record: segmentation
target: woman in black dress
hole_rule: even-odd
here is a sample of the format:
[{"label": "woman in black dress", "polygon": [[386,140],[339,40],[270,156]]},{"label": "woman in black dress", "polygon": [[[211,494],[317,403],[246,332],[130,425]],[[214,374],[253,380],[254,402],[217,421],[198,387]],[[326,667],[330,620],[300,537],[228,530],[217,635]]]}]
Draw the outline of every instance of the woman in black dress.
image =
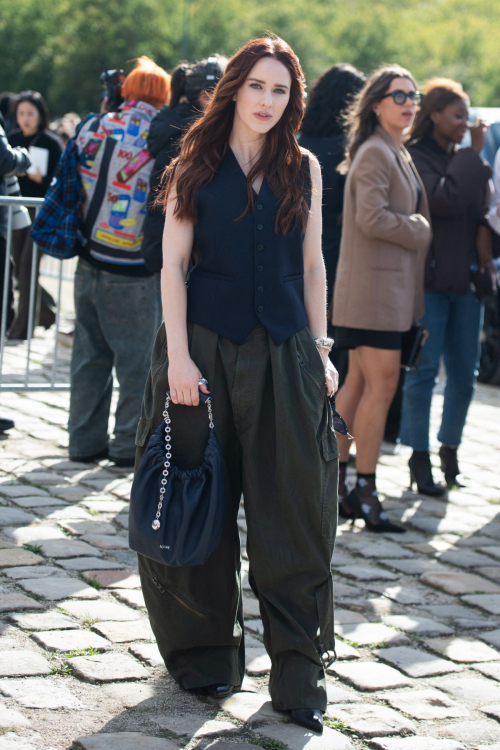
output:
[{"label": "woman in black dress", "polygon": [[[41,150],[36,153],[45,159],[45,163],[35,161],[30,171],[18,177],[21,193],[25,197],[44,198],[63,149],[59,141],[48,129],[50,119],[47,106],[41,94],[33,90],[21,93],[16,101],[15,116],[19,127],[7,136],[12,147],[21,146],[28,150],[36,148]],[[33,242],[30,236],[30,227],[13,233],[13,251],[14,273],[18,286],[19,298],[16,317],[8,333],[9,339],[26,339],[28,334],[28,325],[31,273],[33,254]],[[47,329],[55,322],[54,301],[50,294],[38,284],[34,325],[42,325]],[[30,207],[29,211],[32,221],[35,215],[35,209]]]},{"label": "woman in black dress", "polygon": [[[325,670],[334,650],[332,581],[330,567],[336,528],[337,446],[328,396],[337,389],[337,374],[327,355],[330,342],[326,337],[326,277],[321,251],[321,171],[315,156],[297,146],[296,136],[303,114],[303,77],[297,56],[281,38],[252,40],[232,57],[205,113],[184,136],[180,157],[172,162],[165,191],[166,214],[163,251],[162,296],[165,322],[157,336],[137,434],[138,461],[162,416],[167,389],[171,392],[173,462],[185,470],[201,464],[207,438],[206,414],[198,408],[199,390],[212,395],[214,422],[222,452],[225,475],[226,519],[221,544],[204,565],[196,568],[169,568],[140,555],[139,566],[145,599],[153,629],[166,666],[182,688],[218,698],[239,689],[243,680],[245,655],[237,514],[243,492],[248,533],[249,581],[259,601],[265,644],[272,662],[269,688],[275,710],[287,711],[294,721],[322,733],[322,716],[327,704]],[[197,260],[186,289],[186,275],[192,252]]]}]

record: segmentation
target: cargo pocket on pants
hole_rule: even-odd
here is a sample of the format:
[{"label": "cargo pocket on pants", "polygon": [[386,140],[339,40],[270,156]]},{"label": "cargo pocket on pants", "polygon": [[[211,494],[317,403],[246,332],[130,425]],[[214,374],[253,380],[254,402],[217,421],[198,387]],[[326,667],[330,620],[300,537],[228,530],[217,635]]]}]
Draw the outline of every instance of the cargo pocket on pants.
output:
[{"label": "cargo pocket on pants", "polygon": [[151,430],[151,423],[148,419],[141,417],[136,431],[135,442],[136,447],[135,470],[136,471],[141,461],[145,451],[145,445]]},{"label": "cargo pocket on pants", "polygon": [[151,427],[151,423],[147,418],[141,417],[139,421],[138,426],[136,431],[135,444],[138,447],[143,447],[145,443],[149,433]]},{"label": "cargo pocket on pants", "polygon": [[336,438],[332,429],[328,425],[326,434],[322,435],[321,446],[322,461],[321,468],[322,519],[322,537],[330,544],[335,543],[335,538],[337,525],[338,503],[338,458],[339,452]]},{"label": "cargo pocket on pants", "polygon": [[316,598],[319,622],[319,643],[317,649],[325,671],[336,659],[334,627],[334,613],[333,580],[331,572],[326,581],[316,589],[315,594]]}]

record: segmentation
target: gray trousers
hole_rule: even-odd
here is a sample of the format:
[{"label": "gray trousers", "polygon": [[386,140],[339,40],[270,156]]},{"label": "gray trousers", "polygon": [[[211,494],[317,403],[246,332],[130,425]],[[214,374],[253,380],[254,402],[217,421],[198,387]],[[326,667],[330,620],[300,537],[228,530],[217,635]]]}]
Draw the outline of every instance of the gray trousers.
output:
[{"label": "gray trousers", "polygon": [[[139,555],[139,570],[151,624],[165,664],[176,681],[186,690],[218,683],[239,686],[243,680],[245,656],[237,516],[242,492],[247,522],[247,548],[250,564],[249,581],[259,601],[266,648],[271,658],[270,691],[275,709],[313,708],[326,709],[324,658],[334,649],[333,596],[330,566],[337,524],[338,449],[324,383],[324,367],[308,329],[304,329],[277,348],[263,325],[258,325],[244,344],[239,346],[201,326],[188,324],[191,356],[209,383],[216,431],[222,450],[225,478],[226,509],[225,528],[220,546],[202,567],[172,569]],[[172,462],[184,470],[200,465],[208,436],[206,408],[172,405]],[[168,384],[165,328],[161,326],[156,340],[137,433],[137,466],[151,434],[161,421]]]},{"label": "gray trousers", "polygon": [[117,458],[132,458],[135,453],[135,433],[155,335],[161,322],[161,301],[158,274],[147,277],[135,277],[101,271],[80,258],[75,276],[74,292],[76,317],[71,366],[71,392],[69,422],[69,452],[71,457],[87,457],[108,448],[108,426],[113,385],[113,367],[119,384],[119,397],[116,411],[114,436],[109,442],[110,456]]}]

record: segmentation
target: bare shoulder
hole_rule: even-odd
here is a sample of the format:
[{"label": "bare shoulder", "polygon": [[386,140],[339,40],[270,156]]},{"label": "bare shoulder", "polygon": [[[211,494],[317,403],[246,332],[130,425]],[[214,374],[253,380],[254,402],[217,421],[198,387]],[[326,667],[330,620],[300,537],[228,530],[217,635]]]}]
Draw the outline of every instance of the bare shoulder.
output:
[{"label": "bare shoulder", "polygon": [[319,162],[316,156],[309,150],[299,145],[299,148],[303,159],[306,158],[309,162],[311,164],[316,164],[319,168]]},{"label": "bare shoulder", "polygon": [[304,148],[299,146],[303,159],[305,158],[308,160],[311,182],[315,191],[321,187],[322,181],[322,176],[320,164],[316,156],[310,151]]}]

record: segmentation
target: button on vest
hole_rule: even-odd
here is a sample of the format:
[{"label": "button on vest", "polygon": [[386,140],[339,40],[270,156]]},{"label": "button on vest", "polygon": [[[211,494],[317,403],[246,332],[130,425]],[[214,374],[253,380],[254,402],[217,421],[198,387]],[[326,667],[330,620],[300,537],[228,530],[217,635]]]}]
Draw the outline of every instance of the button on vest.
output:
[{"label": "button on vest", "polygon": [[217,172],[209,183],[200,188],[197,195],[198,220],[194,228],[194,256],[200,259],[189,276],[187,319],[213,330],[237,344],[243,343],[260,320],[278,345],[307,325],[303,291],[303,233],[300,226],[288,231],[286,235],[274,231],[278,201],[265,179],[255,200],[255,210],[245,212],[248,200],[247,179],[229,147]]}]

